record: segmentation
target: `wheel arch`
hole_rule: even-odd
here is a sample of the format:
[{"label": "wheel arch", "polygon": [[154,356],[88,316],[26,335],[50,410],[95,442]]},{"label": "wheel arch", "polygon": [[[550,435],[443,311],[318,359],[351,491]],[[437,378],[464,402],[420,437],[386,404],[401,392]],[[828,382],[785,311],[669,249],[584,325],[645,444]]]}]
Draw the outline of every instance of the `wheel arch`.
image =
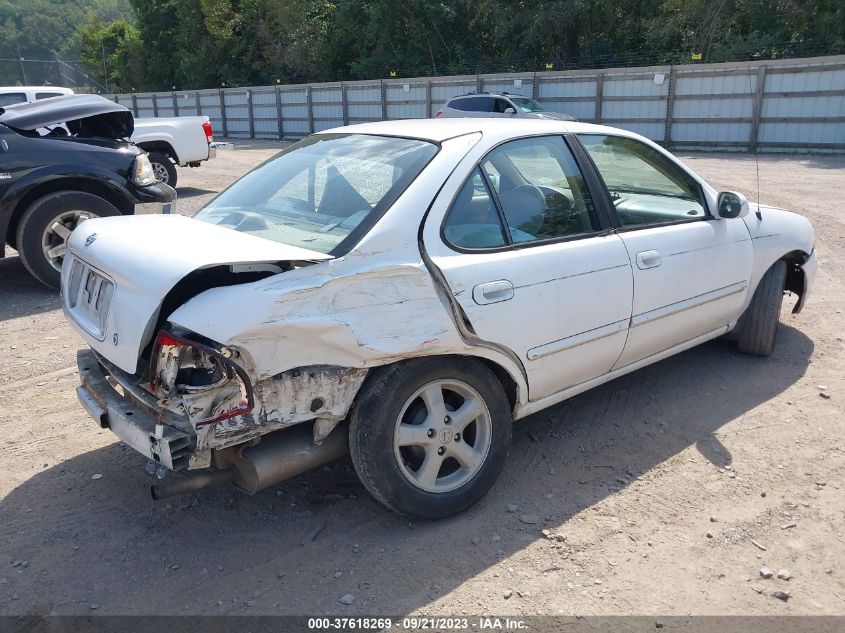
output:
[{"label": "wheel arch", "polygon": [[157,140],[155,141],[149,141],[137,143],[137,146],[149,153],[160,153],[169,157],[178,164],[180,161],[177,153],[173,147],[169,142],[161,140]]},{"label": "wheel arch", "polygon": [[504,365],[490,358],[484,356],[464,353],[465,354],[438,354],[399,359],[370,368],[367,376],[358,389],[350,407],[354,407],[365,385],[370,381],[375,380],[378,374],[399,363],[406,363],[410,361],[436,359],[467,359],[477,361],[486,367],[494,374],[508,401],[513,419],[515,409],[519,404],[524,388]]},{"label": "wheel arch", "polygon": [[784,252],[770,252],[764,261],[755,263],[755,267],[748,287],[746,299],[742,308],[743,313],[748,307],[763,277],[768,270],[779,261],[784,261],[787,265],[787,272],[785,286],[785,290],[793,292],[798,296],[798,300],[793,308],[792,313],[799,313],[803,307],[804,302],[812,283],[812,279],[807,278],[811,273],[804,269],[804,264],[810,259],[811,255],[800,248]]},{"label": "wheel arch", "polygon": [[27,191],[16,204],[10,216],[5,235],[3,237],[5,242],[9,242],[10,238],[16,235],[19,222],[26,211],[35,201],[47,195],[63,191],[83,192],[98,196],[110,203],[124,215],[130,215],[134,209],[134,202],[121,193],[113,189],[103,182],[95,179],[63,177],[49,180],[36,185]]},{"label": "wheel arch", "polygon": [[807,291],[810,285],[810,280],[807,279],[809,273],[802,267],[811,255],[800,250],[794,250],[784,255],[779,259],[786,262],[787,266],[785,289],[795,293],[799,298],[792,310],[794,314],[800,312],[803,307]]}]

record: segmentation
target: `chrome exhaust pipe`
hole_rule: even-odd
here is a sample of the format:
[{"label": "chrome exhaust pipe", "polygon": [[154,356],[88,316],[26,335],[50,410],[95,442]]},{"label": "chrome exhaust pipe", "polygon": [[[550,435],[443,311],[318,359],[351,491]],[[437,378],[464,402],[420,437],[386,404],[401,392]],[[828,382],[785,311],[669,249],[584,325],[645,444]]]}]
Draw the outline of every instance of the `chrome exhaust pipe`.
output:
[{"label": "chrome exhaust pipe", "polygon": [[162,482],[151,486],[150,491],[153,500],[158,500],[189,492],[210,488],[221,487],[228,484],[233,480],[234,472],[230,469],[226,469],[207,472]]}]

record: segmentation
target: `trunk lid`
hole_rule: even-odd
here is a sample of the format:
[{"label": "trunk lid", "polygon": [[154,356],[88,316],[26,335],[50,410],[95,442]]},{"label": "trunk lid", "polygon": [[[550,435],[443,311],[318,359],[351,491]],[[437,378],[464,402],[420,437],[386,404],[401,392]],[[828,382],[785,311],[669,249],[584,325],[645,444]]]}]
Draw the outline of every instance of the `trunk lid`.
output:
[{"label": "trunk lid", "polygon": [[302,260],[309,261],[331,259],[329,255],[287,245],[179,215],[149,215],[90,219],[83,224],[71,236],[68,244],[70,256],[65,257],[62,273],[62,294],[65,313],[80,331],[90,346],[124,371],[135,373],[141,352],[151,338],[164,299],[177,283],[193,272],[218,266],[245,264],[269,264]]}]

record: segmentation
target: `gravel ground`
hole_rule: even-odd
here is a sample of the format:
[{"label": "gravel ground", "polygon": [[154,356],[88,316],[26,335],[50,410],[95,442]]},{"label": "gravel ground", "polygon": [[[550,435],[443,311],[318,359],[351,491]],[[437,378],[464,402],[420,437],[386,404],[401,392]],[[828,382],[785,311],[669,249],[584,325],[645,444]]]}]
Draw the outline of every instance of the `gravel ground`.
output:
[{"label": "gravel ground", "polygon": [[[370,499],[346,459],[250,497],[230,489],[200,492],[156,503],[149,499],[143,458],[91,423],[76,400],[75,350],[83,343],[63,318],[57,298],[28,278],[13,251],[0,264],[0,494],[0,614],[516,614],[845,614],[845,501],[843,315],[845,297],[844,157],[764,156],[759,161],[761,200],[806,214],[815,223],[820,271],[814,295],[802,315],[792,317],[786,300],[776,352],[767,360],[739,355],[727,342],[712,342],[615,381],[518,423],[508,466],[492,492],[466,514],[436,523],[408,522]],[[275,153],[283,143],[234,141],[236,147],[199,169],[181,169],[177,212],[190,213],[249,168]],[[716,186],[740,190],[756,200],[755,161],[747,155],[693,154],[682,158]],[[777,590],[790,592],[787,602],[772,595]],[[781,569],[789,570],[789,581],[777,577]]]}]

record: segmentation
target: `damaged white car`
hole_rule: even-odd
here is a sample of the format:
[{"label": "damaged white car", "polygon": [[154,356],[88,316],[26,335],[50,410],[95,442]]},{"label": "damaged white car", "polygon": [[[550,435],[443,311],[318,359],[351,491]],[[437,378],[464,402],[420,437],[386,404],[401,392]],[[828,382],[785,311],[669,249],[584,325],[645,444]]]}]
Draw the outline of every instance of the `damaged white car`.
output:
[{"label": "damaged white car", "polygon": [[358,475],[375,498],[402,514],[440,518],[463,510],[485,495],[505,465],[514,421],[622,375],[713,338],[729,334],[743,352],[765,355],[772,351],[784,291],[797,294],[796,313],[807,300],[816,270],[813,229],[804,217],[778,209],[750,207],[740,193],[718,192],[656,144],[624,130],[563,121],[500,121],[470,118],[372,123],[326,131],[292,145],[239,180],[191,218],[174,215],[91,219],[71,236],[62,272],[63,307],[92,349],[79,351],[80,401],[95,420],[152,461],[159,472],[178,471],[153,485],[154,498],[231,482],[250,494],[349,452]]}]

